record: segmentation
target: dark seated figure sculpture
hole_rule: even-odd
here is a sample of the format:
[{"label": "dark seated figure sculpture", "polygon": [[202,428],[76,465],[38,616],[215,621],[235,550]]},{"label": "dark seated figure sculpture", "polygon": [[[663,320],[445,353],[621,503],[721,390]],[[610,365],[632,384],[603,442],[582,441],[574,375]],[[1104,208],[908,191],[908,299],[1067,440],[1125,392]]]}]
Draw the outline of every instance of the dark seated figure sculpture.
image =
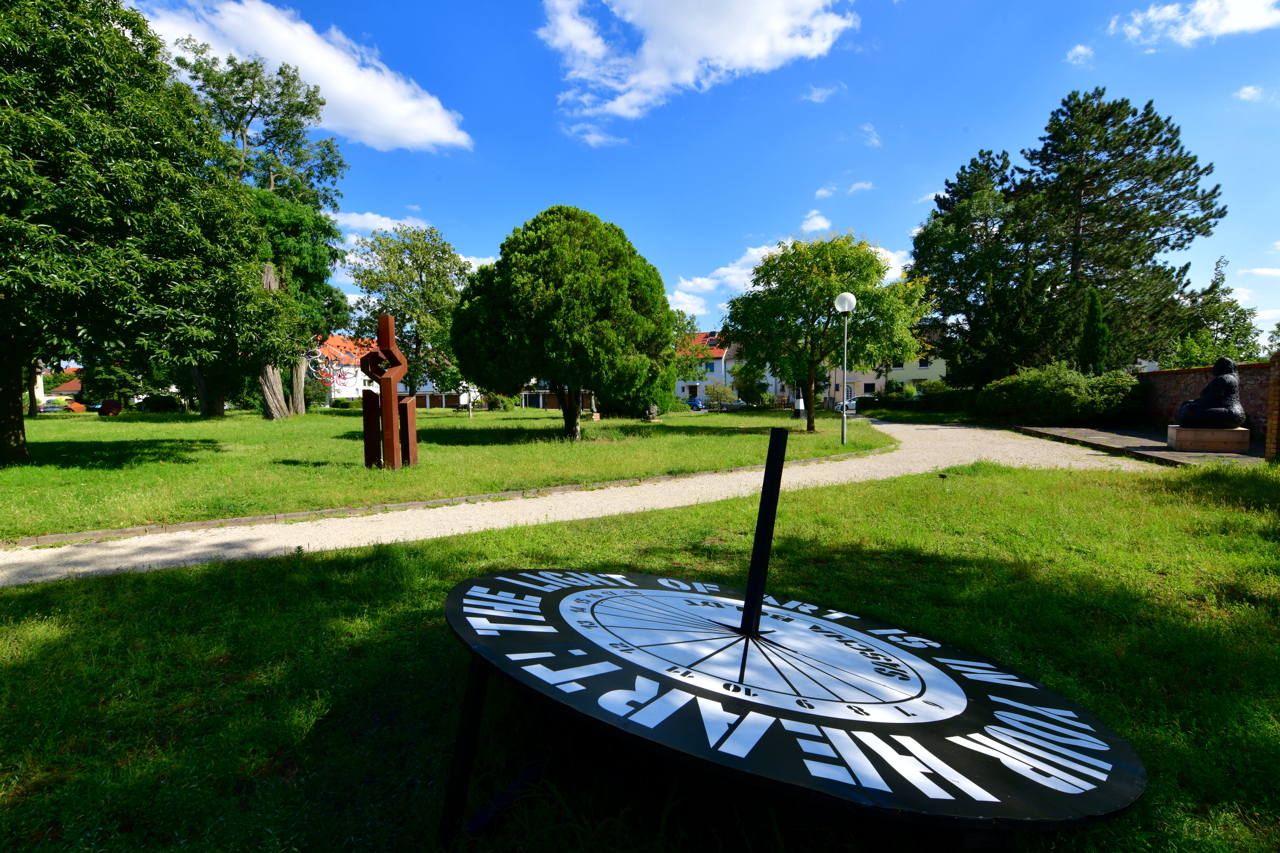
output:
[{"label": "dark seated figure sculpture", "polygon": [[1177,417],[1178,425],[1183,428],[1228,429],[1240,427],[1247,418],[1239,398],[1239,378],[1235,362],[1231,358],[1223,357],[1216,362],[1213,369],[1215,377],[1204,389],[1198,399],[1184,402],[1180,408]]}]

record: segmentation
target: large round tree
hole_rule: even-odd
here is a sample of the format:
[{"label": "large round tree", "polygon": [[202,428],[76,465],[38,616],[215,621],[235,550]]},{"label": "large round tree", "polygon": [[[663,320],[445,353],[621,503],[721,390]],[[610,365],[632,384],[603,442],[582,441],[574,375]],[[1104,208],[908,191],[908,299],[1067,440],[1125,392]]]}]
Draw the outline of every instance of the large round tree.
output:
[{"label": "large round tree", "polygon": [[923,285],[903,279],[882,285],[889,268],[881,253],[867,241],[835,234],[808,240],[783,241],[754,268],[750,289],[729,301],[729,312],[720,336],[720,346],[739,345],[741,362],[756,366],[768,365],[774,373],[801,388],[807,412],[807,432],[815,431],[815,404],[820,377],[841,363],[844,325],[834,306],[835,297],[846,290],[856,297],[857,305],[849,320],[849,366],[863,371],[917,354],[916,325],[927,309]]},{"label": "large round tree", "polygon": [[498,261],[477,270],[464,290],[454,316],[452,338],[460,369],[468,380],[484,388],[513,389],[536,379],[547,383],[561,401],[566,439],[580,438],[580,400],[585,389],[610,400],[625,401],[631,407],[659,399],[672,376],[674,314],[667,303],[661,278],[656,269],[639,255],[619,227],[573,207],[555,205],[513,231],[503,243]]},{"label": "large round tree", "polygon": [[216,357],[240,358],[259,349],[253,329],[239,336],[237,322],[250,314],[257,325],[274,315],[274,304],[258,299],[251,259],[258,230],[246,212],[245,191],[209,165],[221,142],[190,88],[172,78],[161,43],[138,12],[117,0],[20,0],[8,3],[0,17],[0,271],[0,464],[28,459],[21,405],[22,375],[36,354],[77,355],[95,363],[194,362]]}]

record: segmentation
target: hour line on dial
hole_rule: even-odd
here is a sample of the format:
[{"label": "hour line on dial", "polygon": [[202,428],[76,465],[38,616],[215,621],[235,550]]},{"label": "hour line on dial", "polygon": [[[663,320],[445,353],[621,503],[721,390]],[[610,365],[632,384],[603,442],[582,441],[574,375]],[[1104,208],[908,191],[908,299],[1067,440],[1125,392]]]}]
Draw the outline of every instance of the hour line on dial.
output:
[{"label": "hour line on dial", "polygon": [[[813,656],[815,638],[808,635],[808,623],[787,617],[777,624],[793,633],[788,643],[787,632],[766,631],[737,647],[741,635],[723,623],[702,616],[694,609],[735,610],[731,602],[663,594],[598,600],[590,609],[590,615],[606,630],[635,647],[664,660],[731,682],[744,683],[785,695],[843,702],[896,702],[915,697],[919,691],[919,680],[896,658],[864,646],[872,658],[854,656],[858,668]],[[844,635],[822,629],[818,635],[841,639]],[[840,649],[841,658],[850,654]]]}]

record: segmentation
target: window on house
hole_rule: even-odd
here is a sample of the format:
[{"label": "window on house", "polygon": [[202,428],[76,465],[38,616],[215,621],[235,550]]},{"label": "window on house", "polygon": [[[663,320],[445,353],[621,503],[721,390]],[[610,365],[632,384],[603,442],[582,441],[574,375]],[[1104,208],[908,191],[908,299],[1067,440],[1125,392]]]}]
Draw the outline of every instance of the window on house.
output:
[{"label": "window on house", "polygon": [[930,365],[929,359],[925,358],[920,358],[918,364],[918,366],[923,369],[927,369]]},{"label": "window on house", "polygon": [[840,383],[835,383],[835,384],[834,388],[836,392],[839,392],[840,388]]},{"label": "window on house", "polygon": [[876,387],[875,383],[864,383],[864,394],[872,394],[876,393]]},{"label": "window on house", "polygon": [[904,362],[900,361],[892,362],[892,369],[904,369]]},{"label": "window on house", "polygon": [[705,364],[705,369],[709,372],[714,373],[715,367],[715,362],[709,362]]}]

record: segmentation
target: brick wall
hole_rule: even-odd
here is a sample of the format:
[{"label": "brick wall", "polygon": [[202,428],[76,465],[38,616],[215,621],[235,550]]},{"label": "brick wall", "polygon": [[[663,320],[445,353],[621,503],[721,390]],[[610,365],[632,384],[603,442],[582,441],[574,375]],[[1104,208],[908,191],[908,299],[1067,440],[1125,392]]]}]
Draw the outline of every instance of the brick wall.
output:
[{"label": "brick wall", "polygon": [[1277,459],[1278,444],[1280,444],[1280,351],[1272,356],[1270,363],[1271,380],[1268,407],[1268,423],[1272,427],[1267,431],[1266,448],[1266,458],[1273,461]]},{"label": "brick wall", "polygon": [[[1211,367],[1144,372],[1137,377],[1146,387],[1146,413],[1149,418],[1166,424],[1172,422],[1182,402],[1196,398],[1213,377]],[[1273,364],[1280,363],[1274,359],[1270,362],[1238,364],[1241,403],[1248,417],[1245,424],[1256,435],[1266,435],[1268,420],[1280,418],[1274,411],[1274,391],[1277,384],[1272,382]]]}]

